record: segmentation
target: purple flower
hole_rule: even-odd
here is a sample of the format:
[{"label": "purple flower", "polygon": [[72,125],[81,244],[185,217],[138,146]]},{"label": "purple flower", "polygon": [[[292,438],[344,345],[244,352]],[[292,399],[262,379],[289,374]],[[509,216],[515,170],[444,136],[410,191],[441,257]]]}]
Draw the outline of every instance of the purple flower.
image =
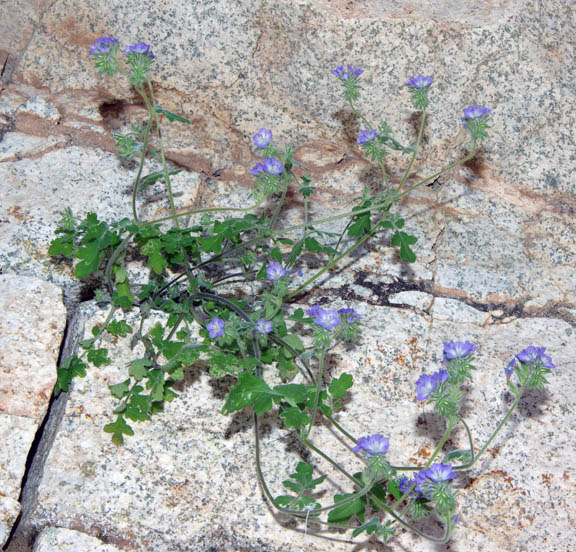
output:
[{"label": "purple flower", "polygon": [[389,447],[389,439],[380,434],[376,434],[366,437],[362,437],[357,440],[357,445],[353,449],[354,452],[364,452],[366,457],[385,454]]},{"label": "purple flower", "polygon": [[134,54],[147,55],[150,59],[154,59],[155,57],[151,49],[151,46],[142,42],[137,42],[126,47],[124,53],[125,55]]},{"label": "purple flower", "polygon": [[210,338],[214,339],[214,338],[222,336],[224,333],[225,324],[224,320],[214,317],[213,317],[211,321],[206,325],[206,329],[208,329]]},{"label": "purple flower", "polygon": [[405,476],[403,476],[399,479],[398,483],[400,492],[404,494],[405,493],[406,493],[411,486],[414,482],[414,481]]},{"label": "purple flower", "polygon": [[432,481],[437,483],[454,479],[458,476],[454,471],[451,465],[447,465],[440,463],[434,463],[426,470],[419,473],[425,474],[426,477]]},{"label": "purple flower", "polygon": [[440,384],[448,380],[449,375],[447,370],[440,370],[430,375],[426,375],[424,374],[420,376],[415,385],[416,389],[417,400],[420,401],[426,400],[436,388]]},{"label": "purple flower", "polygon": [[449,375],[448,371],[444,369],[440,369],[440,370],[432,374],[432,376],[434,379],[436,383],[436,385],[441,385],[439,384],[443,383],[449,379]]},{"label": "purple flower", "polygon": [[283,268],[281,264],[277,262],[273,262],[268,266],[266,271],[267,279],[271,281],[276,281],[289,274],[287,270]]},{"label": "purple flower", "polygon": [[504,370],[507,378],[508,380],[513,375],[516,365],[517,359],[516,361],[516,357],[514,357],[507,365]]},{"label": "purple flower", "polygon": [[261,334],[267,334],[271,332],[272,330],[272,322],[263,319],[259,319],[255,325],[255,327],[256,331]]},{"label": "purple flower", "polygon": [[96,41],[89,51],[89,55],[94,55],[98,53],[104,54],[108,53],[112,49],[119,43],[118,39],[112,37],[100,36]]},{"label": "purple flower", "polygon": [[516,359],[523,363],[534,363],[541,362],[542,366],[546,369],[551,370],[555,368],[555,367],[550,356],[545,354],[544,353],[546,349],[545,347],[539,347],[529,346],[516,355]]},{"label": "purple flower", "polygon": [[422,75],[418,75],[418,76],[410,78],[408,82],[405,83],[405,86],[409,87],[413,87],[419,89],[427,88],[431,85],[433,80],[432,77]]},{"label": "purple flower", "polygon": [[257,175],[265,170],[263,163],[259,162],[255,164],[250,171],[251,174],[253,175]]},{"label": "purple flower", "polygon": [[347,67],[347,72],[342,65],[333,70],[332,69],[332,74],[337,76],[344,80],[346,80],[351,77],[360,76],[364,71],[360,68],[354,67],[348,64]]},{"label": "purple flower", "polygon": [[273,157],[274,158],[264,158],[263,163],[265,171],[269,174],[274,175],[278,175],[282,173],[284,169],[281,163],[277,158]]},{"label": "purple flower", "polygon": [[439,463],[434,463],[428,469],[415,473],[416,491],[429,498],[434,489],[436,483],[442,483],[453,479],[457,477],[457,475],[453,470],[451,465],[446,465]]},{"label": "purple flower", "polygon": [[260,148],[265,148],[271,143],[272,139],[272,131],[268,129],[264,128],[260,128],[257,133],[253,135],[253,140],[255,145]]},{"label": "purple flower", "polygon": [[357,139],[357,143],[359,144],[363,144],[370,141],[374,140],[378,135],[378,134],[377,130],[373,129],[375,130],[364,130],[360,131],[360,134]]},{"label": "purple flower", "polygon": [[325,310],[320,308],[317,312],[317,315],[314,321],[315,323],[324,328],[330,330],[337,326],[341,324],[341,321],[337,311],[333,310]]},{"label": "purple flower", "polygon": [[415,384],[417,400],[422,401],[426,400],[431,394],[435,390],[436,384],[431,375],[422,374],[418,379]]},{"label": "purple flower", "polygon": [[338,310],[338,313],[342,316],[348,317],[347,318],[347,322],[351,324],[355,322],[361,318],[359,314],[352,308],[343,308]]},{"label": "purple flower", "polygon": [[477,119],[488,115],[492,112],[489,108],[478,106],[472,105],[462,110],[465,116],[460,119],[463,121],[471,120],[472,119]]},{"label": "purple flower", "polygon": [[464,342],[456,341],[449,342],[444,342],[444,360],[451,360],[465,357],[475,352],[477,347],[468,341]]},{"label": "purple flower", "polygon": [[316,305],[306,310],[306,314],[309,316],[316,318],[323,309],[320,306]]}]

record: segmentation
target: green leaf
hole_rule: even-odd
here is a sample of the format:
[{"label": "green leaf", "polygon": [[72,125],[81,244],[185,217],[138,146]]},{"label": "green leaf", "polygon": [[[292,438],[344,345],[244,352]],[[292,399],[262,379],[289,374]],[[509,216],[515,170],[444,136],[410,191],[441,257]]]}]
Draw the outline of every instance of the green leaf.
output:
[{"label": "green leaf", "polygon": [[238,373],[241,368],[236,357],[233,355],[225,353],[219,350],[211,350],[207,353],[211,356],[207,361],[211,375],[217,378],[223,377],[227,375],[234,375]]},{"label": "green leaf", "polygon": [[47,253],[51,256],[55,256],[62,255],[67,258],[72,259],[75,246],[72,236],[67,236],[63,237],[59,237],[52,240],[50,246]]},{"label": "green leaf", "polygon": [[470,450],[466,449],[467,450],[457,450],[447,453],[444,457],[442,461],[443,464],[451,463],[453,460],[457,460],[464,464],[470,461],[471,457]]},{"label": "green leaf", "polygon": [[111,334],[117,336],[125,337],[132,332],[132,327],[124,320],[112,320],[108,325],[106,329]]},{"label": "green leaf", "polygon": [[54,390],[54,395],[58,396],[61,391],[67,392],[69,390],[69,386],[74,377],[86,377],[86,371],[87,365],[77,356],[75,355],[63,361],[57,369],[57,381]]},{"label": "green leaf", "polygon": [[104,431],[108,433],[112,433],[112,442],[117,445],[120,445],[124,443],[123,435],[131,436],[135,434],[132,429],[125,421],[122,415],[119,415],[116,421],[105,426]]},{"label": "green leaf", "polygon": [[313,186],[304,185],[299,188],[299,193],[304,197],[308,197],[314,192],[315,188],[314,186]]},{"label": "green leaf", "polygon": [[[351,519],[355,514],[362,523],[364,521],[366,498],[362,496],[348,503],[338,507],[330,511],[328,517],[328,522],[339,523],[344,523]],[[352,494],[345,494],[341,495],[335,495],[334,500],[335,503],[354,495]]]},{"label": "green leaf", "polygon": [[[351,237],[360,237],[371,230],[371,215],[370,211],[358,215],[354,216],[352,220],[355,221],[348,227],[348,235]],[[357,206],[352,209],[353,212],[361,210],[370,207],[372,203],[370,200],[365,200],[362,204]]]},{"label": "green leaf", "polygon": [[304,244],[304,240],[300,240],[295,243],[291,251],[286,260],[286,267],[292,267],[301,255]]},{"label": "green leaf", "polygon": [[277,368],[280,376],[283,381],[287,381],[291,380],[298,371],[298,367],[291,359],[287,359],[283,353],[277,359]]},{"label": "green leaf", "polygon": [[154,106],[154,110],[156,113],[164,115],[170,122],[178,121],[184,123],[191,124],[191,121],[181,116],[167,110],[159,106]]},{"label": "green leaf", "polygon": [[400,258],[408,262],[415,262],[416,258],[415,254],[409,246],[417,242],[417,238],[402,231],[397,230],[392,237],[391,241],[391,245],[396,246],[400,246]]},{"label": "green leaf", "polygon": [[260,415],[272,409],[273,405],[272,398],[270,395],[264,394],[258,394],[254,396],[253,403],[253,409],[254,413]]},{"label": "green leaf", "polygon": [[304,412],[297,407],[291,407],[280,412],[280,417],[284,419],[286,427],[288,428],[292,427],[297,429],[306,425],[310,422],[310,419],[306,412]]},{"label": "green leaf", "polygon": [[309,237],[305,239],[305,245],[307,250],[311,252],[317,252],[321,250],[322,250],[322,245],[313,237]]},{"label": "green leaf", "polygon": [[310,389],[315,390],[315,386],[309,386],[301,384],[286,384],[282,385],[274,386],[273,390],[276,394],[287,402],[292,406],[296,406],[303,403],[307,400]]},{"label": "green leaf", "polygon": [[89,349],[87,353],[87,360],[95,366],[98,367],[104,365],[108,365],[112,362],[108,357],[108,350],[104,348],[98,349]]},{"label": "green leaf", "polygon": [[147,358],[142,358],[134,360],[130,363],[129,375],[137,381],[139,381],[148,375],[149,369],[152,365],[152,361]]},{"label": "green leaf", "polygon": [[[124,295],[125,291],[122,292],[122,294],[115,290],[113,296],[113,301],[114,305],[120,308],[125,309],[130,309],[134,302],[133,298],[130,293],[130,295]],[[124,284],[119,284],[116,286],[117,290],[121,287],[119,286],[124,286]]]},{"label": "green leaf", "polygon": [[278,506],[282,507],[286,507],[290,505],[293,501],[295,499],[289,495],[280,495],[274,499],[274,503]]},{"label": "green leaf", "polygon": [[294,481],[287,480],[283,481],[283,485],[293,491],[299,493],[305,490],[309,490],[313,489],[324,481],[327,477],[327,475],[319,476],[321,477],[314,479],[313,477],[314,467],[303,462],[299,462],[296,469],[295,473],[290,474],[290,478],[296,480]]},{"label": "green leaf", "polygon": [[[151,405],[151,397],[146,395],[142,395],[138,393],[133,393],[130,398],[129,402],[127,404],[125,412],[126,417],[127,417],[133,421],[145,421],[150,419]],[[143,389],[140,386],[139,389]]]},{"label": "green leaf", "polygon": [[129,393],[130,387],[130,378],[120,383],[108,386],[112,394],[116,398],[121,399]]},{"label": "green leaf", "polygon": [[93,213],[89,213],[83,223],[87,231],[81,241],[82,246],[75,252],[75,256],[82,260],[76,265],[75,274],[80,279],[89,277],[93,273],[98,271],[102,258],[103,251],[110,247],[119,243],[119,237],[114,233],[110,232],[106,223],[98,221],[97,216]]},{"label": "green leaf", "polygon": [[142,254],[148,256],[147,266],[153,270],[157,275],[161,274],[164,268],[170,266],[161,252],[162,243],[160,239],[149,239],[141,249]]},{"label": "green leaf", "polygon": [[282,264],[283,261],[281,252],[279,248],[275,247],[270,250],[270,256],[276,261],[281,264]]},{"label": "green leaf", "polygon": [[388,481],[386,487],[388,493],[392,494],[395,499],[399,499],[403,494],[401,490],[400,489],[400,485],[398,481],[399,480],[392,479]]},{"label": "green leaf", "polygon": [[333,380],[330,385],[328,389],[331,396],[336,399],[343,398],[346,394],[348,389],[352,388],[353,382],[353,376],[347,373],[343,373],[340,377]]},{"label": "green leaf", "polygon": [[357,218],[355,222],[349,226],[348,231],[348,235],[351,237],[360,237],[369,231],[371,227],[370,217],[369,213],[365,213]]},{"label": "green leaf", "polygon": [[200,249],[202,252],[209,253],[220,254],[222,250],[222,242],[224,237],[221,233],[213,236],[205,238],[199,238],[198,241],[200,245]]},{"label": "green leaf", "polygon": [[262,413],[261,409],[267,406],[272,407],[272,400],[271,396],[273,393],[272,389],[262,380],[256,376],[246,373],[241,373],[238,378],[238,384],[231,389],[228,396],[221,413],[228,414],[234,412],[254,403],[258,400],[258,404],[254,406],[255,412],[258,407],[258,413]]},{"label": "green leaf", "polygon": [[153,401],[160,401],[163,399],[165,382],[164,377],[164,373],[161,369],[156,369],[148,372],[148,380],[146,384],[146,388],[150,390],[150,395]]},{"label": "green leaf", "polygon": [[290,320],[298,322],[304,322],[308,319],[304,312],[302,308],[297,308],[296,310],[291,316],[287,317],[287,320]]},{"label": "green leaf", "polygon": [[[304,351],[304,346],[301,340],[297,335],[293,334],[289,334],[281,338],[298,353]],[[285,348],[284,351],[285,356],[290,359],[294,357],[291,351]]]},{"label": "green leaf", "polygon": [[352,537],[356,537],[363,532],[365,532],[369,535],[373,533],[380,527],[380,523],[378,518],[374,517],[367,522],[360,526],[355,529],[352,534]]},{"label": "green leaf", "polygon": [[[146,175],[140,179],[139,191],[142,191],[151,185],[152,185],[165,176],[164,171],[156,171]],[[183,170],[178,168],[177,170],[169,171],[167,175],[172,176],[178,174]]]}]

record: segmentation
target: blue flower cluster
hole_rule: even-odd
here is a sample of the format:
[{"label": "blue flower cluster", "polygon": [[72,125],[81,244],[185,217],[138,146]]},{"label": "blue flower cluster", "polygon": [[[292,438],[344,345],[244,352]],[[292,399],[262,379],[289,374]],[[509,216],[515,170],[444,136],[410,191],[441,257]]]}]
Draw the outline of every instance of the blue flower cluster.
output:
[{"label": "blue flower cluster", "polygon": [[546,347],[538,347],[530,346],[514,356],[514,358],[510,361],[505,369],[505,373],[509,378],[513,373],[519,361],[522,365],[539,364],[543,368],[547,370],[553,370],[555,367],[550,356],[545,354]]},{"label": "blue flower cluster", "polygon": [[99,37],[89,51],[89,55],[104,54],[111,53],[114,48],[118,46],[119,40],[113,37],[101,36],[103,37]]},{"label": "blue flower cluster", "polygon": [[378,131],[374,129],[372,130],[364,130],[360,131],[360,134],[357,139],[357,143],[361,145],[362,144],[366,143],[375,139],[378,135]]},{"label": "blue flower cluster", "polygon": [[264,157],[263,162],[257,162],[249,172],[253,175],[257,175],[264,172],[273,175],[278,175],[282,173],[284,169],[280,160],[275,157],[265,158]]},{"label": "blue flower cluster", "polygon": [[288,275],[289,271],[283,267],[280,263],[276,262],[272,262],[274,263],[269,264],[266,271],[267,279],[270,281],[276,281]]},{"label": "blue flower cluster", "polygon": [[[217,317],[213,317],[210,322],[206,325],[206,329],[209,331],[209,335],[211,339],[215,339],[224,335],[225,329],[225,321]],[[254,326],[254,330],[260,334],[265,335],[271,333],[273,329],[273,325],[271,321],[268,321],[263,319],[259,319]]]},{"label": "blue flower cluster", "polygon": [[264,128],[260,128],[257,133],[253,135],[254,144],[258,147],[263,149],[267,147],[271,142],[273,138],[272,131],[268,129]]},{"label": "blue flower cluster", "polygon": [[415,386],[416,390],[417,400],[422,401],[426,400],[435,391],[438,386],[448,380],[449,376],[448,371],[442,369],[430,375],[422,374],[416,382]]},{"label": "blue flower cluster", "polygon": [[342,318],[344,318],[347,323],[352,324],[360,319],[360,315],[352,308],[343,308],[338,310],[338,311],[330,309],[324,309],[318,306],[314,306],[306,311],[306,314],[314,318],[314,322],[318,325],[328,330],[331,330],[342,323]]},{"label": "blue flower cluster", "polygon": [[[415,388],[418,401],[423,401],[429,398],[432,393],[443,383],[447,381],[450,377],[450,372],[444,368],[430,375],[422,374],[416,382]],[[477,350],[477,346],[467,341],[463,342],[459,341],[444,342],[443,357],[442,364],[453,363],[459,361],[465,362],[470,360],[472,354]]]},{"label": "blue flower cluster", "polygon": [[398,482],[400,492],[405,493],[409,490],[411,486],[415,485],[409,496],[415,494],[420,497],[424,497],[431,498],[437,484],[447,482],[456,479],[457,475],[450,464],[434,463],[428,468],[420,471],[415,474],[414,479],[410,479],[404,475]]},{"label": "blue flower cluster", "polygon": [[352,78],[357,77],[363,73],[363,69],[356,67],[354,67],[349,64],[347,66],[347,70],[345,70],[343,65],[340,66],[332,70],[332,74],[336,75],[343,80],[354,79]]},{"label": "blue flower cluster", "polygon": [[[138,87],[142,85],[148,77],[152,62],[155,58],[150,45],[143,42],[137,42],[127,46],[123,52],[131,69],[129,77],[131,83]],[[118,72],[119,68],[117,58],[119,46],[119,42],[117,38],[107,36],[103,36],[98,38],[89,51],[89,55],[94,56],[96,60],[96,65],[99,69],[100,74],[106,74],[111,76]]]},{"label": "blue flower cluster", "polygon": [[388,451],[389,445],[389,439],[380,434],[376,434],[364,437],[360,437],[357,441],[357,445],[353,449],[354,452],[364,454],[367,459],[372,456],[383,455]]},{"label": "blue flower cluster", "polygon": [[430,76],[419,75],[415,77],[411,77],[408,82],[404,85],[410,88],[423,89],[428,88],[432,84],[433,80]]}]

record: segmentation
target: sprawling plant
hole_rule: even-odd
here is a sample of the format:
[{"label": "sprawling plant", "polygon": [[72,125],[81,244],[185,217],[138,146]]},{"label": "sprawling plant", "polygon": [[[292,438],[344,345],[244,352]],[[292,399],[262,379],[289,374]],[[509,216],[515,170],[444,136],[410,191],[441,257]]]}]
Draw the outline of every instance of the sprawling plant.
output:
[{"label": "sprawling plant", "polygon": [[[473,370],[476,346],[465,340],[444,343],[442,370],[420,376],[415,385],[416,399],[428,402],[445,421],[446,429],[427,462],[420,466],[394,466],[386,459],[390,440],[380,433],[357,438],[344,428],[339,410],[353,383],[353,374],[344,373],[332,379],[325,372],[326,355],[336,344],[359,340],[363,319],[351,306],[315,305],[295,309],[291,301],[330,269],[377,234],[385,234],[403,262],[414,262],[416,237],[405,231],[405,222],[398,212],[401,198],[472,159],[487,133],[490,109],[478,106],[467,107],[462,120],[471,140],[465,157],[415,183],[411,181],[412,167],[421,144],[425,127],[432,77],[419,75],[406,82],[414,107],[422,113],[416,142],[405,146],[395,139],[386,120],[375,126],[357,109],[362,69],[348,65],[333,70],[350,108],[364,127],[356,141],[381,171],[382,187],[375,193],[366,190],[350,211],[311,221],[309,207],[315,191],[310,171],[296,159],[292,147],[278,148],[270,129],[260,128],[252,140],[263,158],[252,167],[254,204],[245,208],[207,207],[179,213],[173,199],[171,177],[181,171],[171,168],[166,160],[160,122],[189,124],[188,120],[159,106],[149,77],[155,57],[149,44],[130,44],[121,56],[117,38],[100,37],[90,51],[101,75],[125,74],[149,111],[145,125],[132,125],[127,134],[114,134],[119,156],[139,163],[132,190],[132,218],[106,222],[91,212],[80,219],[65,209],[48,253],[76,260],[74,274],[80,279],[99,279],[95,300],[111,306],[103,324],[92,327],[92,337],[79,343],[83,351],[65,360],[59,368],[55,394],[68,390],[74,377],[85,376],[88,363],[98,367],[113,362],[102,342],[106,334],[131,339],[133,351],[139,343],[142,354],[130,362],[125,379],[109,386],[118,403],[114,421],[103,428],[119,446],[133,431],[133,422],[148,420],[176,395],[173,388],[200,359],[207,363],[212,378],[237,377],[223,404],[223,415],[249,408],[253,411],[256,473],[264,493],[276,510],[305,522],[350,529],[354,537],[364,532],[386,541],[401,526],[437,543],[449,540],[458,521],[455,482],[459,473],[475,465],[528,390],[543,387],[554,366],[543,348],[529,347],[517,354],[505,369],[507,384],[516,399],[484,445],[476,451],[471,430],[460,411]],[[281,421],[317,459],[326,462],[350,481],[350,492],[334,495],[332,504],[320,504],[316,498],[319,487],[326,484],[326,475],[314,476],[315,467],[300,461],[283,484],[286,494],[273,495],[260,462],[259,416],[274,410]],[[313,442],[312,435],[322,418],[351,443],[342,454],[356,454],[362,469],[351,474]],[[162,181],[166,185],[172,214],[156,220],[141,220],[138,211],[139,199],[145,189]],[[303,224],[280,228],[280,215],[290,186],[303,198]],[[408,155],[409,161],[400,181],[389,178],[384,160],[391,150]],[[457,423],[464,427],[470,446],[440,456]],[[443,536],[425,534],[418,520],[433,513],[444,524]],[[145,281],[130,281],[127,256],[147,265],[150,277]],[[302,256],[314,254],[322,267],[304,277]],[[344,219],[342,232],[327,232],[323,224]],[[138,312],[138,325],[129,325],[128,311]],[[165,322],[145,325],[154,312]],[[193,226],[183,227],[181,217],[192,217]],[[272,204],[272,211],[257,208]]]}]

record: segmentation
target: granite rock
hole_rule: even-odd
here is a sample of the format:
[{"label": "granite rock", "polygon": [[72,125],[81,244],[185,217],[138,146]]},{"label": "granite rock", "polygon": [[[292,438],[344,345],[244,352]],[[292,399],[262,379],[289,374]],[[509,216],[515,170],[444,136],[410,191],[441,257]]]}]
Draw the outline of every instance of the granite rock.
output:
[{"label": "granite rock", "polygon": [[61,296],[61,290],[53,285],[38,279],[8,274],[0,274],[0,364],[0,440],[2,444],[0,451],[0,517],[3,524],[0,530],[0,544],[4,543],[20,510],[19,498],[28,455],[37,431],[45,416],[56,377],[56,364],[66,320],[66,315]]},{"label": "granite rock", "polygon": [[[90,296],[91,289],[75,282],[69,262],[48,258],[47,248],[62,209],[68,205],[79,217],[95,210],[108,221],[130,216],[131,183],[137,170],[115,157],[113,133],[145,120],[146,112],[126,82],[97,77],[87,49],[100,34],[119,36],[123,45],[139,40],[151,43],[157,57],[153,85],[160,104],[191,119],[191,125],[169,124],[164,131],[170,167],[184,169],[173,181],[179,210],[219,205],[246,206],[251,200],[251,168],[257,159],[250,137],[260,126],[273,129],[276,144],[294,144],[296,159],[308,166],[316,189],[311,217],[319,218],[349,209],[365,189],[381,190],[381,178],[355,142],[362,125],[343,101],[339,84],[329,71],[344,62],[363,67],[360,109],[376,124],[385,118],[403,144],[413,141],[418,125],[403,83],[418,72],[434,76],[424,141],[410,182],[416,182],[465,155],[460,109],[475,103],[492,108],[490,137],[475,160],[406,197],[401,204],[407,231],[419,237],[416,264],[400,264],[387,236],[372,238],[369,251],[361,247],[344,267],[329,271],[301,301],[354,307],[362,313],[367,325],[361,346],[352,351],[336,350],[331,360],[332,375],[349,370],[362,385],[342,414],[358,436],[382,427],[396,443],[395,459],[424,463],[438,429],[432,414],[414,404],[413,383],[420,373],[438,366],[443,339],[470,339],[480,344],[482,368],[475,374],[481,385],[470,398],[470,417],[480,445],[507,403],[501,368],[515,352],[529,344],[546,345],[558,367],[548,394],[525,403],[484,462],[462,483],[463,529],[457,536],[460,548],[493,550],[574,549],[573,530],[570,428],[574,427],[571,395],[576,317],[576,270],[574,150],[574,84],[576,11],[571,0],[439,1],[420,3],[399,1],[289,0],[174,2],[107,2],[8,0],[0,26],[0,59],[5,87],[0,91],[0,271],[58,283],[71,303]],[[101,430],[114,408],[105,385],[120,378],[130,353],[124,342],[110,344],[118,360],[111,366],[92,371],[74,387],[27,518],[39,531],[57,525],[125,550],[292,550],[350,550],[354,545],[336,532],[321,540],[311,524],[307,534],[282,529],[264,504],[255,481],[238,478],[238,466],[250,466],[250,418],[239,416],[230,421],[216,414],[223,389],[200,370],[186,378],[181,394],[157,420],[141,426],[123,448],[112,447]],[[7,521],[18,515],[18,486],[41,407],[13,396],[9,402],[18,411],[9,418],[0,413],[0,433],[23,450],[7,462],[11,493],[1,499]],[[270,446],[265,461],[276,490],[290,468],[276,461],[283,455],[300,458],[293,437],[280,434],[268,419],[264,430]],[[144,219],[164,216],[169,212],[167,195],[159,184],[140,199],[139,212]],[[302,206],[296,194],[289,194],[283,224],[302,223]],[[407,160],[393,154],[386,161],[392,183],[399,183]],[[390,550],[434,550],[415,538],[404,534]],[[49,394],[50,383],[30,380],[30,395]],[[330,453],[342,445],[320,430],[318,438]],[[99,321],[104,314],[92,304],[83,307],[87,316]],[[340,231],[344,222],[335,219],[321,228]],[[311,257],[302,267],[311,276],[316,265]],[[66,542],[47,529],[56,549]],[[141,278],[146,272],[131,264],[131,273]],[[381,550],[373,541],[365,549]]]},{"label": "granite rock", "polygon": [[41,532],[34,544],[33,552],[77,552],[81,551],[100,552],[120,552],[120,549],[112,545],[105,544],[98,539],[77,531],[61,528],[47,528]]}]

